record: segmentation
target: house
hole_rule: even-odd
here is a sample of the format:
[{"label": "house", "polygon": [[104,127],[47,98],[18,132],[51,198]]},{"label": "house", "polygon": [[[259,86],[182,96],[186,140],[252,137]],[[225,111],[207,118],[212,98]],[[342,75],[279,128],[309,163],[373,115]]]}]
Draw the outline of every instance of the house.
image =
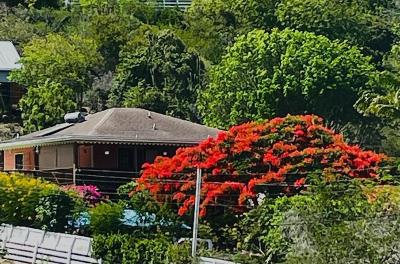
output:
[{"label": "house", "polygon": [[61,124],[10,140],[1,143],[0,148],[4,165],[3,170],[7,171],[44,172],[67,172],[65,178],[71,179],[75,168],[78,172],[74,177],[79,180],[89,175],[98,175],[97,180],[105,175],[121,178],[121,174],[130,179],[138,173],[145,162],[153,162],[156,156],[173,156],[179,147],[192,146],[209,137],[217,134],[219,130],[139,108],[113,108],[84,117],[78,113],[65,115],[66,123]]},{"label": "house", "polygon": [[8,41],[0,41],[0,94],[1,92],[0,101],[0,108],[2,113],[10,113],[14,109],[16,109],[16,107],[25,90],[20,86],[12,82],[8,78],[9,74],[12,70],[20,68],[20,64],[19,63],[20,57],[15,47],[12,42]]}]

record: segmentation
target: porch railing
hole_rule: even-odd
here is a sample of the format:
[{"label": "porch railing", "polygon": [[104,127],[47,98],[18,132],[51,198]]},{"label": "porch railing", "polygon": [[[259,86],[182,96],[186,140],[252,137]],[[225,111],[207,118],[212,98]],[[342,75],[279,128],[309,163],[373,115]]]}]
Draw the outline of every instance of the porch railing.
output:
[{"label": "porch railing", "polygon": [[162,4],[162,7],[179,7],[181,9],[186,9],[191,5],[192,1],[193,0],[162,0],[160,4]]},{"label": "porch railing", "polygon": [[[165,8],[174,7],[178,7],[183,10],[185,10],[191,5],[192,1],[193,0],[158,0],[155,2],[157,2],[159,6]],[[64,0],[65,6],[78,5],[80,4],[79,0]]]}]

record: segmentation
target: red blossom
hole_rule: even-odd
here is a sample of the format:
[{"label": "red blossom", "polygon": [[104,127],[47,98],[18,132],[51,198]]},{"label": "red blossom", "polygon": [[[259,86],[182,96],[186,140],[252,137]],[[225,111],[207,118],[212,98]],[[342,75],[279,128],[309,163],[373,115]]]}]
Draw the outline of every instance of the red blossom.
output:
[{"label": "red blossom", "polygon": [[196,175],[194,170],[198,167],[203,168],[203,177],[201,207],[201,216],[217,214],[230,209],[235,213],[243,212],[247,207],[242,206],[256,203],[257,185],[268,195],[268,191],[273,187],[275,192],[279,191],[284,193],[296,192],[305,184],[308,172],[321,171],[326,172],[325,177],[347,175],[345,176],[375,179],[379,177],[378,169],[386,156],[370,151],[363,151],[359,146],[346,144],[342,136],[323,126],[323,122],[321,118],[311,115],[303,116],[288,116],[284,118],[277,118],[261,123],[252,122],[233,127],[228,131],[220,132],[216,138],[209,138],[203,141],[197,146],[179,149],[172,158],[164,157],[158,157],[153,164],[145,164],[136,191],[147,190],[160,202],[166,202],[167,197],[179,203],[176,208],[179,215],[185,215],[191,211],[194,203],[195,183]]}]

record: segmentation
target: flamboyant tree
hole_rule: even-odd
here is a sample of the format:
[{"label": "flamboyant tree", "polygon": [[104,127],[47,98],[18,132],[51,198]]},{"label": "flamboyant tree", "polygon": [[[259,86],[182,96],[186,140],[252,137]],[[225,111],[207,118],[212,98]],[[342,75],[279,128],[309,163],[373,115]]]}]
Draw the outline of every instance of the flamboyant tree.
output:
[{"label": "flamboyant tree", "polygon": [[284,118],[275,118],[269,121],[258,123],[254,122],[232,127],[229,131],[220,132],[217,137],[205,140],[197,146],[179,149],[174,157],[158,157],[153,164],[145,164],[136,191],[148,190],[158,202],[166,202],[177,206],[178,214],[184,216],[193,206],[195,198],[195,168],[203,168],[202,187],[201,217],[215,212],[222,208],[229,208],[234,212],[243,212],[257,204],[258,191],[257,185],[264,185],[263,192],[268,195],[272,193],[287,194],[296,193],[307,185],[307,176],[311,174],[317,174],[329,180],[345,177],[379,179],[378,171],[381,163],[385,159],[384,155],[362,150],[358,146],[347,144],[341,135],[325,127],[321,118],[313,115],[297,116],[288,116]]}]

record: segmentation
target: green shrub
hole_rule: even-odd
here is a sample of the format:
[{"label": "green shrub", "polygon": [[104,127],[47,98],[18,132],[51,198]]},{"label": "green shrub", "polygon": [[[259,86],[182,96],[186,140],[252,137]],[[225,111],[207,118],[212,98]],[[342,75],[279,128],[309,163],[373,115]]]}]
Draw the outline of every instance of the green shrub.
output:
[{"label": "green shrub", "polygon": [[65,212],[69,212],[71,213],[74,209],[75,205],[74,201],[69,194],[61,190],[51,190],[50,192],[40,198],[36,207],[35,206],[36,217],[34,225],[39,228],[47,230],[63,231],[68,225],[68,221],[73,215],[66,217]]},{"label": "green shrub", "polygon": [[90,216],[90,229],[93,234],[104,234],[115,233],[120,232],[123,226],[122,221],[124,211],[124,205],[121,203],[105,203],[103,202],[93,208],[91,208],[89,212]]},{"label": "green shrub", "polygon": [[367,181],[349,180],[342,179],[339,181],[326,183],[318,181],[311,182],[307,190],[301,195],[287,196],[265,199],[261,205],[246,214],[238,225],[240,242],[239,249],[258,254],[260,263],[304,263],[396,263],[400,256],[400,247],[398,240],[400,233],[400,222],[398,218],[400,206],[400,187],[392,185],[377,185]]},{"label": "green shrub", "polygon": [[140,264],[144,263],[163,264],[187,264],[192,262],[189,252],[189,248],[185,245],[175,245],[164,237],[159,237],[152,239],[142,239],[128,235],[115,234],[111,235],[98,235],[94,237],[93,248],[95,258],[101,258],[104,264],[112,264],[116,263],[127,264]]},{"label": "green shrub", "polygon": [[14,225],[20,225],[49,230],[54,231],[64,231],[69,223],[73,218],[79,205],[79,199],[75,193],[65,191],[57,185],[38,179],[20,174],[12,174],[0,173],[0,223],[6,223]]}]

